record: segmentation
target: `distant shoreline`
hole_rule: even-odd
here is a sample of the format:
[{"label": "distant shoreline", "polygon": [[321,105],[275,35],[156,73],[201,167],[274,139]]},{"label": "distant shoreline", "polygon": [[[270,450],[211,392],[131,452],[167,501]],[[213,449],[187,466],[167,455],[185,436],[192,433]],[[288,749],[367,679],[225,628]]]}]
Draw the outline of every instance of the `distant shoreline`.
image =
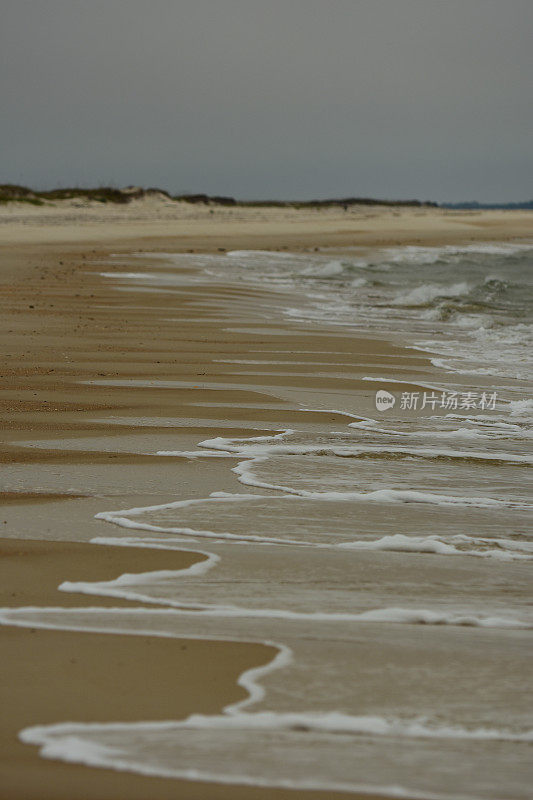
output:
[{"label": "distant shoreline", "polygon": [[533,209],[533,200],[527,201],[503,203],[480,203],[476,201],[471,201],[455,203],[440,203],[438,207],[454,210],[528,210]]},{"label": "distant shoreline", "polygon": [[173,195],[166,190],[154,187],[146,188],[135,186],[130,186],[120,189],[108,186],[102,186],[94,188],[81,187],[59,188],[51,190],[34,190],[28,187],[15,184],[0,184],[0,204],[11,202],[26,202],[36,205],[40,205],[50,201],[69,199],[80,199],[123,204],[146,197],[161,196],[174,201],[196,204],[250,207],[279,207],[302,208],[340,207],[353,205],[384,206],[437,207],[437,203],[429,201],[421,201],[416,199],[392,200],[363,197],[356,197],[304,200],[240,200],[230,196],[210,195],[203,193],[192,193]]},{"label": "distant shoreline", "polygon": [[326,208],[337,207],[346,209],[351,206],[418,207],[426,207],[462,210],[516,210],[533,209],[533,200],[503,203],[481,203],[477,201],[465,201],[453,203],[440,203],[433,201],[423,201],[416,199],[385,199],[366,197],[351,197],[302,200],[249,200],[237,199],[231,196],[213,195],[202,193],[189,193],[173,195],[166,190],[154,187],[145,188],[136,186],[130,186],[122,188],[103,186],[93,188],[83,187],[58,188],[50,190],[35,190],[28,187],[15,184],[0,184],[0,205],[15,202],[19,202],[40,205],[59,200],[80,199],[105,203],[125,204],[137,199],[148,197],[162,197],[172,201],[203,205],[266,208],[270,207],[303,209],[308,208]]}]

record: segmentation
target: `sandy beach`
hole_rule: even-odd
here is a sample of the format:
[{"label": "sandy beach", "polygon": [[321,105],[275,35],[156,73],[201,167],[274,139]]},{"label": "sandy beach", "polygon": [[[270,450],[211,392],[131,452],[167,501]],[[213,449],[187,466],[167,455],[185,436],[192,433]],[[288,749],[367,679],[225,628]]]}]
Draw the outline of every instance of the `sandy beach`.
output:
[{"label": "sandy beach", "polygon": [[[324,412],[358,396],[357,414],[370,411],[374,395],[364,377],[369,369],[381,368],[403,388],[431,382],[436,374],[428,353],[378,335],[268,321],[268,309],[275,301],[274,291],[215,280],[208,291],[192,279],[167,292],[140,292],[113,274],[170,270],[164,260],[154,261],[152,253],[219,253],[234,250],[263,250],[337,254],[349,248],[462,245],[483,242],[520,242],[532,237],[532,212],[450,211],[428,208],[324,210],[212,208],[147,199],[117,209],[64,201],[40,209],[14,204],[0,208],[0,288],[3,309],[0,332],[3,357],[0,396],[3,469],[0,556],[2,607],[140,607],[132,601],[56,590],[63,581],[110,581],[122,574],[184,570],[206,558],[189,551],[150,550],[89,544],[91,538],[118,534],[94,515],[103,511],[153,506],[177,499],[202,499],[211,492],[247,492],[230,470],[240,459],[226,457],[168,459],[157,451],[193,451],[201,439],[256,437],[323,422],[340,427],[346,422],[341,412]],[[63,722],[103,722],[182,719],[193,713],[216,714],[247,695],[238,681],[243,672],[273,660],[275,648],[256,643],[36,629],[1,625],[0,632],[5,663],[0,797],[6,800],[82,800],[190,798],[336,798],[350,793],[265,788],[158,778],[40,758],[37,748],[18,742],[17,735],[25,727]],[[301,353],[300,366],[272,372],[238,368],[232,362],[256,356],[275,362],[281,348]],[[307,411],[298,402],[303,390],[308,398],[319,397],[322,411]],[[255,328],[249,321],[260,310]],[[517,585],[523,578],[516,566]]]}]

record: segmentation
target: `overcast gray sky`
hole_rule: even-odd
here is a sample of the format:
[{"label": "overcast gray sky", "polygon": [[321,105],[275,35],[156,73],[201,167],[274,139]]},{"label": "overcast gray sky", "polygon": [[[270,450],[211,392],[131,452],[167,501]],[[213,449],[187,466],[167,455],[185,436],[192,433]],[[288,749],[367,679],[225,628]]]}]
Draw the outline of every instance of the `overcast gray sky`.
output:
[{"label": "overcast gray sky", "polygon": [[354,195],[445,200],[476,199],[488,201],[532,198],[533,68],[533,0],[0,0],[0,182],[17,182],[41,188],[76,184],[155,185],[177,192],[193,191],[233,195],[243,198],[301,198]]}]

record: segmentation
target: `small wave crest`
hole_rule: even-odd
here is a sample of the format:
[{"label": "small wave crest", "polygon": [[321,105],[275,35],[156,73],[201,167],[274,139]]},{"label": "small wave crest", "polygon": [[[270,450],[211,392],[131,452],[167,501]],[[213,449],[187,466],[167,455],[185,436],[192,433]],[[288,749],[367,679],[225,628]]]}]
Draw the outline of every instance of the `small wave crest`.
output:
[{"label": "small wave crest", "polygon": [[468,295],[470,287],[465,281],[447,286],[436,284],[423,284],[407,292],[397,295],[391,302],[392,305],[411,307],[424,307],[432,304],[435,300]]}]

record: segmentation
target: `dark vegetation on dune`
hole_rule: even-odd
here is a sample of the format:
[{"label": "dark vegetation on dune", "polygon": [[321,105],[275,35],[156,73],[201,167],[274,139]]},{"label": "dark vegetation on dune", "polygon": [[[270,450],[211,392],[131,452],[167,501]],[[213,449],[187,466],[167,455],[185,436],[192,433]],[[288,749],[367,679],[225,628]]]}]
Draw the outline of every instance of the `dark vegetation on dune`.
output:
[{"label": "dark vegetation on dune", "polygon": [[0,184],[0,204],[6,204],[10,202],[21,202],[36,205],[43,205],[49,202],[67,199],[77,199],[81,201],[94,201],[104,203],[126,204],[136,199],[151,196],[162,196],[170,200],[194,204],[248,207],[313,208],[341,207],[345,209],[353,205],[378,206],[431,206],[436,207],[437,203],[414,200],[383,200],[371,198],[351,197],[347,198],[301,201],[279,201],[273,200],[243,201],[227,196],[210,196],[206,194],[190,194],[172,195],[163,189],[153,188],[128,187],[121,189],[104,186],[96,188],[61,188],[43,191],[32,190],[27,187],[11,184]]},{"label": "dark vegetation on dune", "polygon": [[205,194],[190,194],[177,196],[173,199],[185,201],[190,203],[205,204],[231,205],[243,207],[315,208],[336,207],[347,207],[353,205],[380,206],[435,206],[438,204],[431,202],[424,202],[417,200],[385,200],[372,198],[352,197],[347,198],[298,201],[256,200],[241,201],[231,197],[217,196],[209,196]]},{"label": "dark vegetation on dune", "polygon": [[36,205],[42,205],[47,202],[68,199],[76,199],[106,203],[126,204],[132,200],[151,195],[163,195],[170,197],[167,192],[157,189],[143,189],[135,187],[120,189],[105,186],[96,188],[60,188],[52,190],[40,191],[32,190],[26,187],[13,184],[0,184],[0,203],[17,202],[24,202]]}]

